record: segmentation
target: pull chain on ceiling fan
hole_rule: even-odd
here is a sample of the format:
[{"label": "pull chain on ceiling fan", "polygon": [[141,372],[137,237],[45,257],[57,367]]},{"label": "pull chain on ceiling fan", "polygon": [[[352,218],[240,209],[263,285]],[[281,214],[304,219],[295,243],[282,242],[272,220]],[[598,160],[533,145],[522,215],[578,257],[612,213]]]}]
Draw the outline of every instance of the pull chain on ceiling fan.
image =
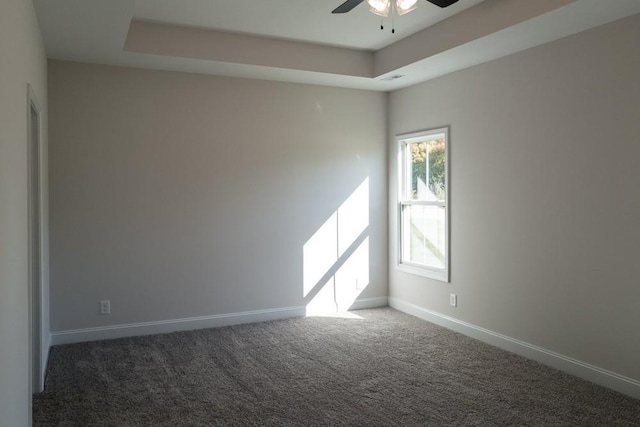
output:
[{"label": "pull chain on ceiling fan", "polygon": [[370,12],[381,17],[381,30],[384,30],[383,19],[391,14],[392,18],[392,33],[395,33],[395,27],[394,12],[400,16],[405,14],[417,8],[417,0],[368,0],[370,8]]}]

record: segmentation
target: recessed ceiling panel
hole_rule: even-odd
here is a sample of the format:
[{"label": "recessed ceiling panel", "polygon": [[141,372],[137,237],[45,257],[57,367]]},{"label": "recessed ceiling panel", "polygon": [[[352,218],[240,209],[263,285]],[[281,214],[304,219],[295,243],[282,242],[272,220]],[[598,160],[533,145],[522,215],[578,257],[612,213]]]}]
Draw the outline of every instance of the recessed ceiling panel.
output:
[{"label": "recessed ceiling panel", "polygon": [[[363,3],[347,14],[332,14],[331,12],[345,0],[145,0],[137,0],[134,15],[135,19],[225,31],[236,32],[367,50],[376,50],[388,45],[477,4],[483,0],[461,0],[448,8],[442,9],[424,0],[420,0],[416,10],[401,17],[387,18],[382,21],[385,28],[381,30],[381,18],[369,12],[367,3]],[[393,25],[396,29],[395,34],[390,33]]]}]

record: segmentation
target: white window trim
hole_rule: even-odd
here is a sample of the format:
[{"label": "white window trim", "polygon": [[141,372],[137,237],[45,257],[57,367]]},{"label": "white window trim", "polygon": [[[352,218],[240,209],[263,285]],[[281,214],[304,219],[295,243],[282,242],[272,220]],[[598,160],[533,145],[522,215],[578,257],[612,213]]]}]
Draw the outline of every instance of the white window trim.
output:
[{"label": "white window trim", "polygon": [[[396,140],[398,152],[397,161],[397,174],[398,179],[397,186],[397,216],[396,269],[408,273],[450,283],[450,185],[449,156],[450,150],[449,127],[441,127],[412,133],[396,135]],[[445,268],[437,268],[409,262],[402,262],[403,243],[402,238],[402,211],[403,205],[420,205],[443,206],[445,210]],[[445,134],[445,202],[440,202],[403,200],[406,183],[407,170],[405,150],[408,144],[425,140],[439,134]]]}]

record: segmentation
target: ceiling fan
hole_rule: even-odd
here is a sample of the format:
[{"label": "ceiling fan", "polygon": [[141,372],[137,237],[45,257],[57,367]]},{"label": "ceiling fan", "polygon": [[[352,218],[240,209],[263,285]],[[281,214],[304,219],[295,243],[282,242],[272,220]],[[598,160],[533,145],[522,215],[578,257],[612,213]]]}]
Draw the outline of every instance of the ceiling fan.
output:
[{"label": "ceiling fan", "polygon": [[[331,12],[334,14],[347,13],[366,0],[347,0]],[[388,9],[391,3],[389,0],[385,0],[368,1],[372,7],[372,12],[377,13],[373,10],[380,10],[380,14],[384,13],[384,8],[386,8],[386,12],[388,15]],[[417,1],[410,1],[406,2],[409,5],[407,8],[403,8],[402,5],[406,1],[400,0],[396,2],[397,11],[401,14],[408,12],[414,9],[417,4]],[[426,0],[429,2],[442,8],[445,8],[457,2],[459,0]],[[378,9],[374,4],[379,4],[382,9]]]}]

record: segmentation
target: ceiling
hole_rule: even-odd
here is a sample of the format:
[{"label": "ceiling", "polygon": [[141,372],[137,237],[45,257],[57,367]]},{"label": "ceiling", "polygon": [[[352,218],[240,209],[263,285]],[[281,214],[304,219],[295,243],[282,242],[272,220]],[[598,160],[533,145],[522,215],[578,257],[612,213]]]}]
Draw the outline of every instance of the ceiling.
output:
[{"label": "ceiling", "polygon": [[448,8],[442,9],[420,0],[417,10],[394,20],[395,34],[391,34],[392,19],[384,20],[385,30],[380,30],[380,18],[370,13],[365,3],[346,14],[330,14],[344,0],[34,0],[48,57],[55,59],[124,66],[324,85],[383,91],[389,91],[405,87],[563,37],[640,12],[640,0],[462,0]]}]

